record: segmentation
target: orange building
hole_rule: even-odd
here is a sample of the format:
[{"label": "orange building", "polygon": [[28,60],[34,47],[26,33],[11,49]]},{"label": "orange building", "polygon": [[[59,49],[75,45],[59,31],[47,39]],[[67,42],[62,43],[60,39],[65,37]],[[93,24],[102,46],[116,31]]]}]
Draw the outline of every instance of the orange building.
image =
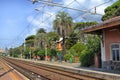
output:
[{"label": "orange building", "polygon": [[57,50],[61,51],[62,49],[62,43],[61,42],[57,42]]},{"label": "orange building", "polygon": [[61,37],[59,41],[57,41],[57,48],[56,46],[57,50],[62,51],[62,45],[63,37],[62,39]]}]

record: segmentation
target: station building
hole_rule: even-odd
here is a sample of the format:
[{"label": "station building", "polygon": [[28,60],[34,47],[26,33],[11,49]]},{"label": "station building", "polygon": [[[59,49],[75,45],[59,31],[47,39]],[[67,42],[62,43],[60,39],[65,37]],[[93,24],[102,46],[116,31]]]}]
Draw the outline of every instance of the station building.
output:
[{"label": "station building", "polygon": [[84,30],[84,33],[98,35],[100,35],[101,39],[101,60],[102,68],[110,69],[119,70],[120,70],[120,16],[118,16],[113,18],[112,18],[103,22],[93,26]]}]

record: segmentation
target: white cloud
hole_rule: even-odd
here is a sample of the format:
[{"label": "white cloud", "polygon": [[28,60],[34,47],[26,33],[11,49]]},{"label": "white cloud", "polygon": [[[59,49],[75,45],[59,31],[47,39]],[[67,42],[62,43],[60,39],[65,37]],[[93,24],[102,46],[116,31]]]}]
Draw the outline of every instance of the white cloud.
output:
[{"label": "white cloud", "polygon": [[[34,16],[33,15],[29,16],[27,20],[29,21],[27,22],[30,22],[32,26],[34,26],[32,30],[32,33],[35,33],[38,28],[44,28],[48,31],[50,31],[52,28],[52,22],[55,18],[55,14],[60,10],[63,8],[52,6],[54,7],[47,6],[49,7],[45,7],[44,10],[43,14],[44,13],[43,15],[42,13],[42,8],[41,11],[40,16],[39,14],[37,18],[32,17]],[[64,6],[65,6],[69,4],[71,4],[67,7],[71,7],[80,10],[78,9],[83,10],[87,10],[87,11],[92,8],[94,8],[90,11],[94,12],[95,11],[94,7],[97,6],[99,7],[96,8],[96,12],[100,14],[104,14],[104,9],[109,5],[110,5],[109,3],[99,6],[98,5],[103,3],[107,0],[75,0],[77,1],[73,0],[63,0],[60,2],[64,4]],[[72,20],[76,22],[77,21],[81,21],[82,19],[82,15],[87,13],[80,11],[82,12],[73,10],[67,9],[62,10],[65,11],[69,13],[70,13],[70,14],[73,18],[79,15],[81,16],[77,17],[77,20]],[[88,20],[88,21],[92,20],[90,21],[100,20],[101,16],[99,15],[95,16],[97,15],[89,14],[87,14],[86,17]],[[71,3],[72,2],[74,3]],[[51,16],[53,17],[50,17]]]},{"label": "white cloud", "polygon": [[42,14],[36,18],[32,17],[34,16],[29,16],[27,19],[29,23],[30,21],[30,23],[32,27],[33,25],[32,30],[29,34],[35,34],[38,29],[40,28],[44,28],[47,32],[51,30],[52,29],[52,25],[51,24],[55,16],[56,15],[52,15],[55,13],[46,11],[45,10],[44,14]]},{"label": "white cloud", "polygon": [[[76,0],[62,0],[64,1],[62,2],[66,5],[70,4],[72,2]],[[80,4],[84,3],[86,1],[84,0],[77,0]]]},{"label": "white cloud", "polygon": [[28,22],[31,22],[33,18],[33,16],[28,16],[27,18]]}]

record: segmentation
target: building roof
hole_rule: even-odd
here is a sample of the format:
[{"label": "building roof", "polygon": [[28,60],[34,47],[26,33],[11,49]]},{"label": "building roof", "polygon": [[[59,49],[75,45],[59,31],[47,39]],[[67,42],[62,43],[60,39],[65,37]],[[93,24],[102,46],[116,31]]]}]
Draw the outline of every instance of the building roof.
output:
[{"label": "building roof", "polygon": [[[112,18],[103,22],[96,25],[92,26],[89,28],[83,30],[84,33],[97,33],[97,34],[101,33],[102,30],[105,29],[118,27],[119,24],[120,26],[120,20],[120,16],[118,16],[113,18]],[[119,29],[120,27],[119,25]]]},{"label": "building roof", "polygon": [[61,36],[60,39],[57,41],[55,42],[59,42],[63,41],[63,39]]}]

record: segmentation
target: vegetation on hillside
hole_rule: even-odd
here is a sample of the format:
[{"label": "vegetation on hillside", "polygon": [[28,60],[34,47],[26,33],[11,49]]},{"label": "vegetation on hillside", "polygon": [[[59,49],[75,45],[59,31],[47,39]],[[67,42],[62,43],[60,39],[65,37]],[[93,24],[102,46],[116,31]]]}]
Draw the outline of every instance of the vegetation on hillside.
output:
[{"label": "vegetation on hillside", "polygon": [[105,13],[102,17],[102,19],[103,21],[117,16],[120,16],[120,0],[118,0],[118,1],[114,3],[110,6],[105,9],[104,11]]}]

